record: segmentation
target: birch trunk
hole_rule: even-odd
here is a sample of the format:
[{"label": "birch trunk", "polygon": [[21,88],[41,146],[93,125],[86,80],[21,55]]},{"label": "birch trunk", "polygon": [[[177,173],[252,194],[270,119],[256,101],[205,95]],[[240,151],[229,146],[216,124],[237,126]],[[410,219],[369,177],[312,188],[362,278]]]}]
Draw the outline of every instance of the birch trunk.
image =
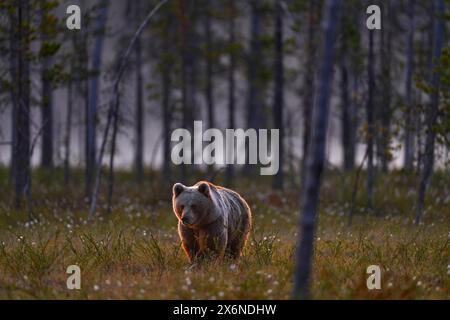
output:
[{"label": "birch trunk", "polygon": [[321,183],[321,179],[325,158],[326,135],[328,123],[329,105],[332,84],[335,47],[341,0],[326,0],[324,7],[324,14],[323,29],[324,38],[321,53],[320,67],[318,75],[318,83],[315,94],[316,98],[313,111],[312,132],[311,141],[308,153],[307,163],[305,175],[305,183],[302,189],[301,202],[301,209],[298,243],[296,252],[295,271],[293,293],[293,298],[310,298],[310,285],[316,223],[318,214],[319,196]]}]

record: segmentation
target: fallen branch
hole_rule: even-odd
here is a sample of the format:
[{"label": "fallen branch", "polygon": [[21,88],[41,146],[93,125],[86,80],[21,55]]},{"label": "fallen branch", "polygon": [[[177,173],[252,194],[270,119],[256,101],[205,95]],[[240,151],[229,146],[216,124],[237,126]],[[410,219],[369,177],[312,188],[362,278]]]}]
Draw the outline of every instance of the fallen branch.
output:
[{"label": "fallen branch", "polygon": [[104,133],[96,168],[96,176],[94,192],[91,198],[91,202],[89,212],[89,218],[93,218],[95,214],[101,179],[101,167],[108,137],[112,119],[119,109],[119,85],[125,69],[129,55],[136,41],[140,36],[145,27],[146,27],[153,16],[168,0],[161,0],[146,17],[137,30],[129,44],[127,49],[119,62],[119,67],[113,87],[113,92],[114,96],[112,101],[110,102],[108,110],[108,115],[106,127]]}]

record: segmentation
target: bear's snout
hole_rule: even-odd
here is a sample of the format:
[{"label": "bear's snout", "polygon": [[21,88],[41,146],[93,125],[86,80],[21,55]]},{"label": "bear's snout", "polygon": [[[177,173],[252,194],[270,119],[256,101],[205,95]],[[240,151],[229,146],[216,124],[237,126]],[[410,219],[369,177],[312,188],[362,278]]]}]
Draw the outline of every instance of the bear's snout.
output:
[{"label": "bear's snout", "polygon": [[190,223],[190,219],[188,217],[184,216],[181,220],[183,224],[188,225]]},{"label": "bear's snout", "polygon": [[195,220],[191,210],[186,209],[184,210],[183,211],[181,217],[181,222],[186,226],[191,226],[194,224]]}]

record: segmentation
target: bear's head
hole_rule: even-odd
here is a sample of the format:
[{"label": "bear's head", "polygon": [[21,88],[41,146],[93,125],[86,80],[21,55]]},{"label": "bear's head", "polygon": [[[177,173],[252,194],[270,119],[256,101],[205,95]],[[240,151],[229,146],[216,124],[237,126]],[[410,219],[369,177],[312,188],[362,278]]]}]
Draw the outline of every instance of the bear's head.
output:
[{"label": "bear's head", "polygon": [[172,199],[174,212],[180,222],[185,226],[189,228],[200,228],[215,221],[218,218],[214,203],[214,197],[212,189],[213,187],[207,182],[200,182],[191,187],[187,187],[180,183],[175,183],[173,187],[173,197]]}]

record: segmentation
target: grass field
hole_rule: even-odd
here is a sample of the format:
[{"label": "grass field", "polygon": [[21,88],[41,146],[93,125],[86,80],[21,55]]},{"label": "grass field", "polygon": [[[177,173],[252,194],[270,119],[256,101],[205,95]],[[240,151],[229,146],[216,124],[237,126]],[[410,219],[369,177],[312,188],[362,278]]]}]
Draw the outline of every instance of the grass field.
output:
[{"label": "grass field", "polygon": [[[0,168],[0,265],[0,299],[288,299],[292,287],[294,251],[298,226],[299,190],[291,190],[281,193],[271,191],[269,183],[252,184],[248,181],[239,181],[234,188],[247,199],[253,209],[254,223],[249,243],[241,260],[210,262],[191,268],[181,249],[176,229],[177,220],[172,212],[170,189],[161,187],[150,175],[140,186],[134,182],[130,173],[119,173],[116,182],[113,215],[100,217],[93,222],[87,222],[87,202],[83,194],[83,186],[77,176],[69,187],[62,187],[60,172],[50,178],[43,172],[34,172],[33,185],[34,212],[41,220],[37,223],[28,223],[26,206],[21,212],[12,210],[12,188],[7,183],[7,171]],[[326,172],[323,184],[313,272],[312,293],[314,299],[450,299],[450,184],[448,173],[442,172],[435,175],[428,193],[426,212],[423,223],[416,227],[413,223],[417,178],[406,178],[398,172],[378,176],[374,210],[369,212],[364,209],[364,180],[361,180],[356,203],[356,215],[351,228],[347,227],[347,217],[354,177],[345,177],[336,172]],[[375,264],[382,268],[382,289],[369,291],[366,286],[366,267]],[[66,267],[73,264],[81,267],[81,290],[68,290],[66,286]]]}]

